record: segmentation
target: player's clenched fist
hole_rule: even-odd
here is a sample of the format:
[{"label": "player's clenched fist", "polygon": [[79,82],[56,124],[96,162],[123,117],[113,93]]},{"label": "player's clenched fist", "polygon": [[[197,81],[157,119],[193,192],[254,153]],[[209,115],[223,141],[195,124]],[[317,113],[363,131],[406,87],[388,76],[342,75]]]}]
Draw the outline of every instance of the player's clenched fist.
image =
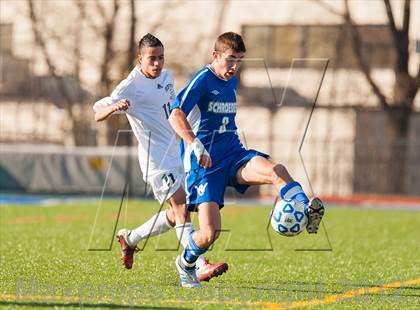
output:
[{"label": "player's clenched fist", "polygon": [[195,139],[191,144],[193,151],[198,160],[199,165],[205,168],[208,168],[212,166],[212,163],[211,158],[204,146],[198,138],[195,138]]},{"label": "player's clenched fist", "polygon": [[114,111],[124,111],[128,109],[130,105],[130,103],[128,99],[123,99],[119,101],[115,104],[114,109]]},{"label": "player's clenched fist", "polygon": [[199,157],[199,161],[198,161],[200,165],[201,166],[205,168],[210,168],[212,165],[211,157],[208,155],[204,154]]}]

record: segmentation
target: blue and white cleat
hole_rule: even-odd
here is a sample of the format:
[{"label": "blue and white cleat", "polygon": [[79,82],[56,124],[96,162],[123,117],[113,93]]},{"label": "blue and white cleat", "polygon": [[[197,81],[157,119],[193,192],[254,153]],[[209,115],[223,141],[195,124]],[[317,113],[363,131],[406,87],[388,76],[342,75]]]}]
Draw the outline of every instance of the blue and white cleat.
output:
[{"label": "blue and white cleat", "polygon": [[188,270],[185,268],[181,261],[181,256],[179,255],[176,259],[175,264],[180,276],[181,286],[187,288],[201,288],[202,286],[196,274],[196,272],[195,268]]},{"label": "blue and white cleat", "polygon": [[325,212],[325,208],[322,202],[318,197],[312,199],[310,204],[306,210],[308,221],[306,228],[307,232],[310,234],[317,233],[320,224]]}]

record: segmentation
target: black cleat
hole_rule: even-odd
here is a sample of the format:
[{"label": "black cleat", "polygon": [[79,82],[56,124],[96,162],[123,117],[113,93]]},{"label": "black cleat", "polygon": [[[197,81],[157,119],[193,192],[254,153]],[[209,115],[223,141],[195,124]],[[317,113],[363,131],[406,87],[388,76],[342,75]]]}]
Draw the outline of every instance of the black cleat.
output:
[{"label": "black cleat", "polygon": [[308,223],[306,227],[307,232],[310,234],[317,233],[319,226],[324,215],[325,211],[324,205],[320,199],[316,197],[316,198],[312,199],[310,204],[307,209]]}]

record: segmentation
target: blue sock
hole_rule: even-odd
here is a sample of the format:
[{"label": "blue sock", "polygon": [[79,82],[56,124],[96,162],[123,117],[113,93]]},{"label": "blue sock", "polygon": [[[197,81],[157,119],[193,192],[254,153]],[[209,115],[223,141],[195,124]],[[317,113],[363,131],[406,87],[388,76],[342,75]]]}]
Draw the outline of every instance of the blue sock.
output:
[{"label": "blue sock", "polygon": [[195,263],[200,255],[206,252],[208,250],[206,249],[201,249],[195,242],[192,237],[193,235],[193,231],[189,236],[187,245],[182,254],[183,260],[184,258],[186,265],[185,263],[187,269],[194,269],[195,267]]},{"label": "blue sock", "polygon": [[280,190],[279,195],[282,199],[294,199],[302,203],[306,206],[309,204],[309,200],[305,193],[304,193],[302,188],[300,184],[297,182],[293,181],[293,182],[288,183]]}]

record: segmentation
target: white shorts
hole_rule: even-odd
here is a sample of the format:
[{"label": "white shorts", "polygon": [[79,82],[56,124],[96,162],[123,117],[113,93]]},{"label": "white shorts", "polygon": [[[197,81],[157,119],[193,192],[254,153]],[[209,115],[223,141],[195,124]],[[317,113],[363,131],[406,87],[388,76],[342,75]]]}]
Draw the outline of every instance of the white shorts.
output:
[{"label": "white shorts", "polygon": [[185,177],[183,168],[181,165],[180,167],[171,169],[154,174],[148,178],[148,182],[152,188],[154,195],[155,199],[161,204],[173,196],[176,191],[180,188],[184,186],[184,181]]}]

